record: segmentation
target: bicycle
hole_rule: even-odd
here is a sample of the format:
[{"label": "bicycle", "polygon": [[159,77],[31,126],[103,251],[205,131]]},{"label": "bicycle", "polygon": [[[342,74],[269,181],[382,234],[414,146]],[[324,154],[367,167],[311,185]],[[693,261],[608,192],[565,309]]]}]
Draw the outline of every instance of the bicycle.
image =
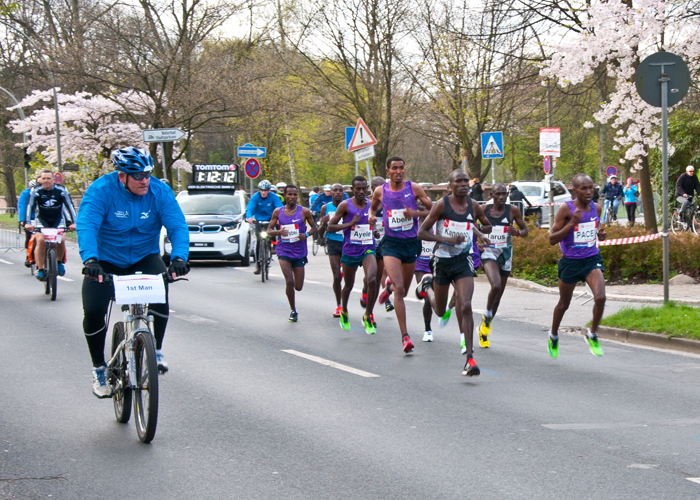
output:
[{"label": "bicycle", "polygon": [[315,232],[312,237],[312,252],[314,256],[316,256],[320,247],[323,247],[327,256],[328,254],[328,248],[326,244],[326,240],[324,237],[322,242],[320,237],[318,233],[319,232]]},{"label": "bicycle", "polygon": [[271,240],[267,233],[267,229],[270,221],[256,221],[256,232],[258,249],[257,253],[257,265],[259,266],[261,279],[263,283],[267,280],[269,280],[269,270],[272,258]]},{"label": "bicycle", "polygon": [[695,199],[691,199],[691,203],[686,212],[686,221],[683,221],[681,217],[681,207],[678,207],[673,210],[670,223],[671,229],[674,234],[680,234],[686,231],[691,232],[697,235],[700,234],[700,215],[698,212],[698,208]]},{"label": "bicycle", "polygon": [[[45,247],[44,265],[46,274],[45,283],[45,294],[50,295],[52,301],[56,301],[57,291],[58,263],[57,258],[56,245],[60,244],[66,229],[52,228],[40,228],[41,233],[44,235]],[[33,275],[35,271],[34,264],[31,269]]]},{"label": "bicycle", "polygon": [[153,316],[148,313],[148,303],[165,303],[165,281],[170,283],[187,279],[181,278],[173,280],[167,272],[157,275],[138,274],[121,276],[110,275],[106,278],[114,283],[115,291],[107,316],[107,325],[109,322],[113,304],[120,305],[125,318],[114,325],[112,336],[111,357],[107,364],[107,379],[113,391],[113,402],[116,420],[121,423],[128,423],[133,405],[133,412],[137,434],[141,442],[148,443],[155,437],[158,414],[159,391],[155,341],[153,333]]},{"label": "bicycle", "polygon": [[606,223],[611,224],[617,220],[617,216],[616,212],[614,208],[614,199],[606,199],[607,203],[607,208],[605,212],[605,219]]}]

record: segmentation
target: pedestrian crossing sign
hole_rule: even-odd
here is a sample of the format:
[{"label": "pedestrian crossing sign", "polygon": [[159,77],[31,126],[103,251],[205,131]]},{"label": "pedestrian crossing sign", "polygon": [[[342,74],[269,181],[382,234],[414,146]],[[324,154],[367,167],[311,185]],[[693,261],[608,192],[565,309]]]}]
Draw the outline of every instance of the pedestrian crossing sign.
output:
[{"label": "pedestrian crossing sign", "polygon": [[485,132],[481,133],[482,159],[504,158],[503,147],[503,133],[499,131],[497,132]]}]

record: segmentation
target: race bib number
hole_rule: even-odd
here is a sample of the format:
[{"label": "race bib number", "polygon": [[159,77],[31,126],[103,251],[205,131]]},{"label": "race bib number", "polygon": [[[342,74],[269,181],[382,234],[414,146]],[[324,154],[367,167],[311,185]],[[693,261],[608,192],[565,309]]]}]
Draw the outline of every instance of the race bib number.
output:
[{"label": "race bib number", "polygon": [[408,231],[412,229],[414,223],[413,218],[407,217],[405,215],[405,209],[392,209],[388,211],[388,219],[389,229],[396,231]]},{"label": "race bib number", "polygon": [[592,222],[580,223],[574,227],[574,239],[573,243],[574,248],[585,248],[595,246],[597,242],[597,221],[590,221]]},{"label": "race bib number", "polygon": [[420,257],[427,258],[432,257],[434,254],[434,250],[436,242],[434,241],[422,241],[422,248],[421,252]]},{"label": "race bib number", "polygon": [[360,245],[369,245],[373,244],[373,238],[371,229],[369,224],[358,224],[351,226],[350,237],[350,243]]},{"label": "race bib number", "polygon": [[458,236],[464,236],[466,240],[458,245],[451,245],[447,243],[440,243],[445,245],[452,246],[456,248],[463,249],[472,244],[473,234],[472,223],[468,222],[459,222],[446,219],[445,218],[443,226],[443,236],[447,237]]},{"label": "race bib number", "polygon": [[61,243],[64,232],[64,229],[48,228],[41,228],[41,232],[44,236],[45,241],[49,242],[53,242],[59,244]]},{"label": "race bib number", "polygon": [[287,230],[287,236],[282,235],[281,238],[283,243],[292,243],[296,242],[300,240],[299,235],[299,228],[297,224],[287,224],[280,227]]},{"label": "race bib number", "polygon": [[486,236],[491,243],[490,247],[497,248],[506,248],[508,245],[508,226],[493,226],[492,232]]},{"label": "race bib number", "polygon": [[165,303],[165,290],[163,278],[159,275],[140,275],[113,276],[113,280],[116,304],[144,304]]},{"label": "race bib number", "polygon": [[385,230],[383,220],[378,220],[375,224],[375,229],[380,238],[384,236],[385,234]]}]

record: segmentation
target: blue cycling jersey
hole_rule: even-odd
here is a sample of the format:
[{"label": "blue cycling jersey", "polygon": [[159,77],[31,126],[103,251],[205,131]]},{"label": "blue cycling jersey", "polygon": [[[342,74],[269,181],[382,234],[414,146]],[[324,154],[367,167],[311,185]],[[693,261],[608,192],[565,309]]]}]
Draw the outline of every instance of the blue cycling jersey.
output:
[{"label": "blue cycling jersey", "polygon": [[[25,218],[26,210],[32,188],[25,188],[20,195],[18,202],[18,221],[24,222]],[[34,219],[34,213],[29,219]]]},{"label": "blue cycling jersey", "polygon": [[258,221],[270,221],[273,213],[276,208],[283,207],[283,204],[279,196],[270,192],[264,199],[261,195],[259,190],[251,198],[246,207],[246,218],[253,218]]},{"label": "blue cycling jersey", "polygon": [[106,261],[120,268],[127,268],[151,254],[159,253],[159,242],[162,226],[166,228],[168,237],[172,245],[171,257],[187,260],[189,253],[189,233],[185,218],[171,189],[155,177],[151,177],[148,192],[142,196],[135,195],[129,192],[118,179],[118,172],[112,172],[101,177],[91,184],[80,203],[77,220],[77,234],[81,257],[83,262],[90,258]]},{"label": "blue cycling jersey", "polygon": [[[320,212],[321,208],[325,205],[333,201],[332,195],[327,195],[323,194],[318,196],[315,200],[310,209],[313,212]],[[344,193],[342,199],[345,200],[349,198],[348,194]]]}]

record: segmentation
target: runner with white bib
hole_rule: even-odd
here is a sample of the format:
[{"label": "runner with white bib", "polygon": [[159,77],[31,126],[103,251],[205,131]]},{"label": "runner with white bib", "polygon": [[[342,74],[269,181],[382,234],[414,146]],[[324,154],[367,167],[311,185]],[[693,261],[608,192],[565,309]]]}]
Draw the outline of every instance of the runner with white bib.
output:
[{"label": "runner with white bib", "polygon": [[[383,216],[383,209],[379,208],[376,213],[376,220],[373,229],[376,247],[377,271],[377,282],[379,290],[383,288],[385,294],[379,302],[384,304],[386,312],[390,312],[395,309],[390,299],[391,287],[384,288],[387,279],[385,271],[382,250],[382,245],[385,234],[385,230]],[[371,193],[376,192],[377,188],[384,185],[386,181],[383,177],[377,176],[371,180]],[[366,287],[363,287],[363,294],[360,302],[362,307],[366,307],[367,298]],[[370,204],[372,198],[370,196]]]},{"label": "runner with white bib", "polygon": [[[416,262],[415,275],[416,283],[420,284],[423,278],[427,274],[432,275],[432,271],[430,267],[430,259],[433,257],[435,248],[437,244],[435,241],[425,241],[421,241],[422,249],[420,254]],[[422,340],[424,342],[433,342],[433,334],[431,325],[432,315],[432,307],[428,301],[424,301],[423,308],[423,315],[425,327],[425,331]],[[429,231],[434,235],[434,227]],[[423,218],[421,222],[425,219]]]},{"label": "runner with white bib", "polygon": [[[479,339],[479,345],[483,348],[491,347],[488,337],[491,330],[491,322],[497,311],[511,272],[513,255],[512,236],[526,237],[528,233],[527,227],[520,211],[516,206],[505,203],[508,193],[506,186],[502,184],[496,184],[492,190],[493,205],[485,205],[484,212],[493,229],[489,235],[490,245],[484,249],[481,255],[482,266],[491,286],[487,301],[487,310],[478,329]],[[513,223],[517,224],[518,228],[514,227]]]},{"label": "runner with white bib", "polygon": [[[449,178],[449,183],[453,193],[443,198],[436,203],[418,231],[418,237],[426,241],[436,241],[438,244],[431,262],[433,276],[425,275],[416,290],[416,295],[429,301],[434,311],[446,323],[451,313],[447,306],[450,283],[454,286],[456,295],[456,307],[461,310],[461,318],[460,331],[465,333],[466,353],[467,357],[462,374],[466,376],[475,376],[481,373],[473,358],[473,332],[474,328],[471,301],[474,288],[473,278],[476,274],[473,259],[473,238],[475,233],[486,245],[490,242],[481,234],[491,232],[491,226],[478,203],[469,196],[469,179],[463,170],[453,170]],[[478,220],[482,226],[482,231],[477,230],[475,224]],[[430,229],[435,225],[437,230],[436,234],[431,234]]]},{"label": "runner with white bib", "polygon": [[319,228],[326,236],[326,244],[330,264],[333,276],[333,281],[332,286],[336,300],[335,304],[336,308],[332,317],[340,317],[341,308],[341,288],[342,284],[341,265],[340,261],[342,253],[343,241],[343,237],[342,233],[327,233],[325,230],[330,220],[343,200],[344,193],[343,186],[337,182],[331,188],[332,201],[322,207]]},{"label": "runner with white bib", "polygon": [[559,244],[563,254],[558,264],[559,288],[560,299],[554,310],[552,325],[549,335],[548,350],[552,358],[558,358],[558,328],[569,305],[577,283],[582,281],[588,284],[594,297],[593,320],[585,338],[591,352],[594,356],[602,356],[603,352],[596,334],[597,328],[604,311],[605,301],[605,284],[603,263],[597,244],[598,240],[605,240],[605,228],[600,223],[602,208],[592,201],[594,189],[592,179],[586,174],[577,174],[573,179],[574,201],[568,201],[557,213],[550,235],[550,245]]}]

